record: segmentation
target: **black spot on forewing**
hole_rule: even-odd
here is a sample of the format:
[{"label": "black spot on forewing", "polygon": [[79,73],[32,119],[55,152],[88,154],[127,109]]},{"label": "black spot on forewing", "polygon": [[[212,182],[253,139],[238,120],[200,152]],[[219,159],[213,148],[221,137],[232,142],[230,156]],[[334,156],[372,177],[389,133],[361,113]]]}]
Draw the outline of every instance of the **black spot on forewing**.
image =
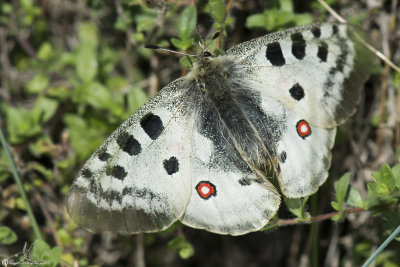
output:
[{"label": "black spot on forewing", "polygon": [[338,33],[338,26],[334,24],[333,26],[332,24],[332,30],[334,35]]},{"label": "black spot on forewing", "polygon": [[289,91],[292,97],[293,98],[298,101],[302,99],[305,95],[304,90],[297,82],[296,84],[292,86],[292,87]]},{"label": "black spot on forewing", "polygon": [[318,47],[318,51],[317,55],[320,59],[321,61],[325,62],[327,61],[328,51],[328,47],[327,43],[323,42],[322,41]]},{"label": "black spot on forewing", "polygon": [[127,173],[123,167],[119,165],[116,165],[112,167],[108,167],[106,170],[106,174],[110,176],[112,176],[120,180],[123,180],[127,175]]},{"label": "black spot on forewing", "polygon": [[141,146],[139,142],[130,134],[129,134],[126,132],[121,132],[117,138],[117,143],[122,150],[130,155],[130,156],[137,155],[141,152]]},{"label": "black spot on forewing", "polygon": [[143,129],[149,137],[153,140],[154,140],[160,135],[164,128],[162,121],[160,117],[151,113],[147,113],[140,121],[140,124]]},{"label": "black spot on forewing", "polygon": [[269,43],[267,46],[266,55],[267,59],[271,62],[272,65],[277,66],[281,66],[285,64],[285,59],[283,55],[281,47],[279,42],[272,42],[274,43]]},{"label": "black spot on forewing", "polygon": [[301,33],[296,33],[291,35],[292,43],[292,53],[296,58],[300,60],[304,58],[305,54],[306,43]]},{"label": "black spot on forewing", "polygon": [[164,160],[163,164],[164,166],[164,168],[169,175],[171,175],[178,172],[179,170],[179,162],[177,158],[176,157],[172,157],[167,160]]},{"label": "black spot on forewing", "polygon": [[247,186],[251,185],[251,181],[250,180],[245,178],[242,178],[239,180],[238,181],[241,186]]},{"label": "black spot on forewing", "polygon": [[311,31],[313,35],[315,38],[319,38],[321,35],[321,31],[319,27],[315,27],[311,29]]},{"label": "black spot on forewing", "polygon": [[285,162],[287,158],[287,154],[286,151],[282,151],[280,155],[280,160],[282,163],[286,163]]},{"label": "black spot on forewing", "polygon": [[85,178],[90,178],[94,175],[93,174],[89,169],[86,168],[82,170],[81,175]]},{"label": "black spot on forewing", "polygon": [[108,160],[111,156],[110,154],[105,151],[103,151],[99,153],[98,156],[99,159],[104,162]]}]

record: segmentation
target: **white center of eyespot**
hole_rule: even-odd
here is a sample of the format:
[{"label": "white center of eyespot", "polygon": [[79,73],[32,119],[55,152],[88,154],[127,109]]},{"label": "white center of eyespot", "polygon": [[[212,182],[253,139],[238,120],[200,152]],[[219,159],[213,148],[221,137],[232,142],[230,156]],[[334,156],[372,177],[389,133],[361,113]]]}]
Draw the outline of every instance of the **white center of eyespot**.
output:
[{"label": "white center of eyespot", "polygon": [[211,191],[210,190],[207,186],[204,186],[201,188],[201,192],[206,195],[207,194]]},{"label": "white center of eyespot", "polygon": [[300,131],[303,133],[306,133],[308,131],[308,127],[305,125],[301,125]]}]

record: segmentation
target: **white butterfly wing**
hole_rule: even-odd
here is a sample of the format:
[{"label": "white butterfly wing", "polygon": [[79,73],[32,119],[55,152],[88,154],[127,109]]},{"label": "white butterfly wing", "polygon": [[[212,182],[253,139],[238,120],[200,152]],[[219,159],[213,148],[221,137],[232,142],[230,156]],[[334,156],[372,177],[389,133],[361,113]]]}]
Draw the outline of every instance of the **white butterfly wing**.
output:
[{"label": "white butterfly wing", "polygon": [[191,191],[190,152],[190,138],[194,122],[184,110],[186,90],[180,88],[181,78],[167,86],[135,113],[114,132],[84,165],[80,174],[73,185],[68,197],[67,206],[70,215],[74,221],[87,229],[95,232],[102,231],[113,231],[123,233],[153,232],[165,229],[181,217],[189,200]]},{"label": "white butterfly wing", "polygon": [[274,187],[266,180],[260,179],[248,166],[238,153],[234,146],[222,129],[218,113],[214,112],[212,107],[204,104],[195,128],[192,140],[192,164],[191,168],[192,184],[192,191],[190,200],[181,222],[189,226],[202,229],[221,234],[239,235],[258,230],[265,226],[278,210],[280,203],[280,196]]},{"label": "white butterfly wing", "polygon": [[331,156],[330,151],[333,145],[336,131],[335,127],[354,113],[360,97],[360,92],[367,77],[369,57],[365,58],[365,52],[354,39],[347,26],[342,24],[317,24],[294,28],[284,31],[275,33],[237,45],[228,51],[227,55],[233,56],[237,64],[243,66],[253,89],[261,94],[263,113],[272,115],[281,109],[286,127],[280,130],[281,134],[279,140],[266,140],[271,147],[277,147],[273,154],[279,160],[278,177],[282,192],[285,196],[293,198],[303,197],[316,192],[318,187],[327,179]]},{"label": "white butterfly wing", "polygon": [[298,198],[310,195],[314,193],[318,190],[319,186],[323,184],[327,178],[331,160],[331,149],[333,145],[336,132],[336,128],[322,128],[311,126],[304,120],[294,112],[281,103],[274,99],[267,97],[263,97],[261,107],[265,113],[281,118],[285,121],[286,127],[281,127],[281,135],[279,139],[276,143],[271,145],[276,146],[276,152],[275,156],[278,160],[277,175],[281,190],[284,195],[291,198]]},{"label": "white butterfly wing", "polygon": [[263,94],[279,100],[301,117],[313,125],[325,128],[334,127],[341,123],[354,113],[360,98],[360,92],[366,79],[371,58],[354,38],[347,25],[341,24],[317,24],[294,28],[284,31],[278,32],[240,44],[227,51],[227,55],[234,55],[238,64],[242,64],[247,68],[255,87]]}]

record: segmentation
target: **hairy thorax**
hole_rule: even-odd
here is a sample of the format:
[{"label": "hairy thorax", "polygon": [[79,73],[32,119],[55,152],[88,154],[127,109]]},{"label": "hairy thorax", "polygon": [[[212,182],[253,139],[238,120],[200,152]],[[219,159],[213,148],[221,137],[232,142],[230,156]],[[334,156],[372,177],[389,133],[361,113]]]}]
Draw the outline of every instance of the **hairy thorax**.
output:
[{"label": "hairy thorax", "polygon": [[[271,170],[273,163],[265,143],[257,129],[258,128],[248,117],[243,108],[241,96],[247,91],[252,91],[251,85],[246,83],[246,75],[245,71],[234,63],[229,56],[221,56],[216,58],[206,57],[202,57],[194,64],[193,69],[187,78],[194,86],[195,90],[200,90],[203,98],[207,102],[215,109],[221,130],[226,138],[233,144],[240,155],[250,168],[260,176],[265,177],[267,171]],[[253,103],[252,108],[257,108],[257,103]]]}]

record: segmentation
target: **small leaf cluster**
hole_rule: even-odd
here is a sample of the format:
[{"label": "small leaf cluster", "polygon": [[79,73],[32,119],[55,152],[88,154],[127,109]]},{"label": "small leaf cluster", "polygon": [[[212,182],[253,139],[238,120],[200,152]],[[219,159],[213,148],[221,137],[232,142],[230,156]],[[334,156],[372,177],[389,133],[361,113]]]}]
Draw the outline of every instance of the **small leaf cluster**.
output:
[{"label": "small leaf cluster", "polygon": [[334,183],[336,200],[331,203],[332,207],[336,210],[341,212],[345,210],[345,203],[351,206],[370,210],[380,206],[388,205],[392,205],[396,206],[399,202],[400,192],[400,164],[396,165],[392,168],[388,165],[384,164],[379,171],[373,173],[372,176],[373,181],[367,184],[368,192],[367,190],[367,195],[364,199],[357,189],[349,185],[350,174],[346,174]]},{"label": "small leaf cluster", "polygon": [[279,3],[269,8],[265,9],[263,13],[255,14],[247,17],[246,23],[246,27],[251,28],[260,28],[264,29],[268,31],[278,30],[290,26],[297,26],[302,25],[309,24],[313,22],[313,17],[308,13],[298,14],[294,13],[293,2],[290,0],[279,0]]}]

